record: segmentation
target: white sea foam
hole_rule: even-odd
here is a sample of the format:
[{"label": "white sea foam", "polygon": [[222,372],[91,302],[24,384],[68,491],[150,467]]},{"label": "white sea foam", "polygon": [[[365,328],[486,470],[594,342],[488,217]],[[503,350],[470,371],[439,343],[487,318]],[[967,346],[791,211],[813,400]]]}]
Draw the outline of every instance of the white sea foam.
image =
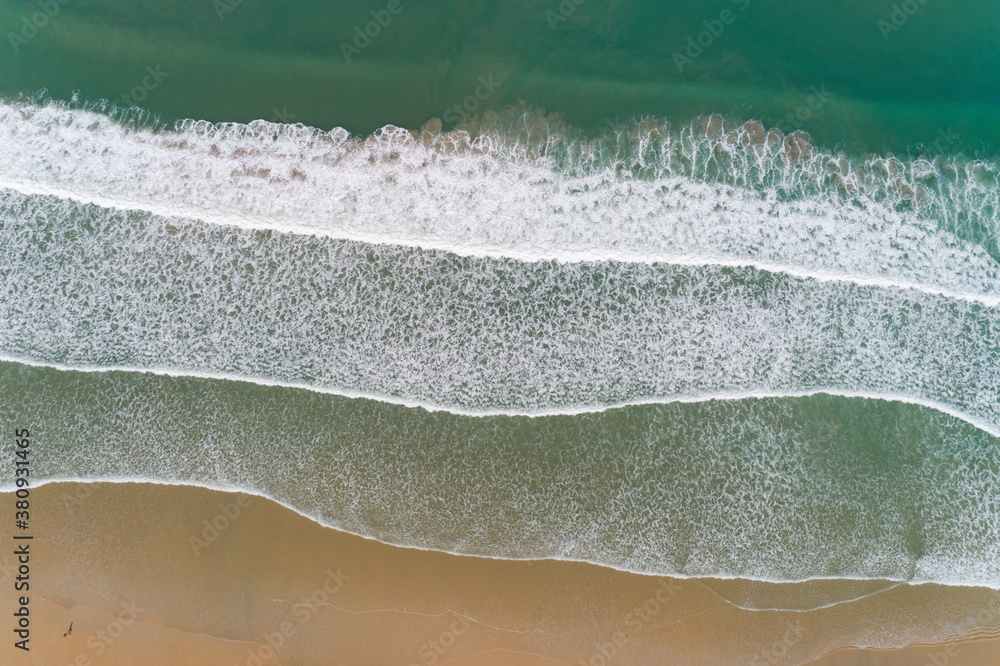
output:
[{"label": "white sea foam", "polygon": [[[493,556],[579,559],[639,571],[784,580],[851,576],[998,586],[996,434],[1000,431],[1000,293],[996,249],[996,169],[988,164],[867,159],[861,166],[743,128],[730,134],[649,126],[590,143],[551,128],[521,134],[520,120],[471,142],[457,135],[419,137],[393,127],[363,142],[302,127],[189,123],[165,133],[118,124],[99,114],[54,106],[1,104],[0,126],[0,356],[23,363],[100,371],[81,374],[15,367],[0,384],[6,405],[66,439],[38,464],[41,477],[175,480],[263,493],[327,524],[392,543]],[[886,419],[815,428],[792,405],[844,406],[823,394],[902,401],[883,404]],[[32,373],[33,394],[23,392],[16,373]],[[214,427],[188,437],[199,418]],[[455,412],[406,411],[401,404]],[[377,405],[336,396],[376,397]],[[276,447],[274,428],[289,431]]]},{"label": "white sea foam", "polygon": [[150,367],[104,366],[74,366],[58,363],[51,363],[24,358],[0,355],[0,362],[13,363],[33,367],[85,373],[104,373],[125,372],[177,378],[185,378],[240,382],[261,386],[287,388],[352,399],[370,400],[430,412],[446,412],[453,415],[478,418],[499,416],[536,418],[593,414],[630,407],[716,401],[739,401],[755,399],[778,399],[812,397],[822,395],[837,397],[895,402],[923,407],[962,421],[994,437],[1000,437],[1000,431],[994,424],[972,417],[948,405],[907,395],[871,394],[834,389],[818,389],[776,392],[754,391],[665,396],[611,404],[584,405],[533,410],[499,409],[471,409],[420,402],[382,394],[370,394],[311,384],[286,382],[256,377]]},{"label": "white sea foam", "polygon": [[748,269],[599,262],[523,262],[217,226],[83,205],[63,199],[0,192],[0,354],[13,358],[78,367],[123,367],[252,379],[468,412],[517,412],[582,411],[612,405],[716,395],[794,394],[824,391],[854,395],[895,396],[949,410],[993,433],[1000,425],[999,309],[912,291],[795,278]]},{"label": "white sea foam", "polygon": [[341,130],[324,131],[258,121],[249,125],[188,122],[169,132],[134,128],[97,113],[60,107],[0,102],[0,185],[27,194],[51,194],[104,206],[248,227],[443,250],[469,256],[511,257],[521,260],[660,262],[749,266],[805,277],[917,289],[996,305],[1000,300],[1000,270],[987,250],[997,237],[998,169],[988,163],[882,159],[848,160],[752,127],[713,137],[693,126],[675,131],[652,122],[590,142],[530,113],[480,130],[475,140],[464,133],[416,136],[412,132],[391,126],[361,142]]},{"label": "white sea foam", "polygon": [[998,440],[935,410],[883,401],[825,396],[637,406],[581,417],[464,417],[278,387],[120,372],[78,373],[0,363],[0,400],[24,422],[33,424],[33,475],[38,481],[60,479],[179,482],[264,495],[326,525],[392,544],[498,558],[577,560],[643,573],[782,581],[836,578],[900,580],[1000,587],[1000,572],[995,554],[1000,524]]}]

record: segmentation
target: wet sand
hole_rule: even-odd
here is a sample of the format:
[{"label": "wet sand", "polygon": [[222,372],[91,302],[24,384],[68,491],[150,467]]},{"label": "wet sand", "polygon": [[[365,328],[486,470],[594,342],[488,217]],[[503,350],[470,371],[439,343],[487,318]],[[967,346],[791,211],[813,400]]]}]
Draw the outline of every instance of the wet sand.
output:
[{"label": "wet sand", "polygon": [[918,645],[892,650],[845,648],[839,649],[819,660],[809,663],[816,666],[945,666],[951,664],[962,664],[988,666],[1000,664],[1000,639],[988,639],[986,640],[972,640],[933,645]]},{"label": "wet sand", "polygon": [[[32,490],[31,653],[13,648],[13,557],[0,557],[1,662],[6,665],[169,664],[260,666],[330,664],[456,665],[753,664],[1000,664],[1000,593],[985,589],[868,581],[818,581],[784,584],[642,576],[580,563],[549,561],[527,562],[481,559],[394,547],[331,530],[263,498],[186,487],[145,484],[51,484]],[[7,520],[0,531],[4,544],[13,543]]]}]

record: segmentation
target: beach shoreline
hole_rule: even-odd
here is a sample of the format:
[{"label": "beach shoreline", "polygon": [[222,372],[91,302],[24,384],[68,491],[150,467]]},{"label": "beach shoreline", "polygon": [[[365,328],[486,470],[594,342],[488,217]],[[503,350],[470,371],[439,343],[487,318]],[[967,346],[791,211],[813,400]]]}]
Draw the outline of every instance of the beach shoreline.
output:
[{"label": "beach shoreline", "polygon": [[[0,648],[5,664],[125,664],[129,663],[261,665],[336,664],[540,664],[764,663],[873,664],[922,663],[940,652],[952,664],[993,663],[982,659],[1000,659],[998,594],[993,590],[871,581],[815,581],[777,585],[743,580],[681,579],[625,573],[589,564],[558,561],[493,560],[396,547],[329,529],[264,498],[195,487],[131,483],[57,483],[32,489],[36,529],[32,570],[32,652],[20,653],[8,639]],[[11,618],[15,602],[8,583],[0,600],[3,616]],[[899,650],[859,650],[856,646],[888,647],[911,644]],[[72,621],[73,634],[63,636]]]}]

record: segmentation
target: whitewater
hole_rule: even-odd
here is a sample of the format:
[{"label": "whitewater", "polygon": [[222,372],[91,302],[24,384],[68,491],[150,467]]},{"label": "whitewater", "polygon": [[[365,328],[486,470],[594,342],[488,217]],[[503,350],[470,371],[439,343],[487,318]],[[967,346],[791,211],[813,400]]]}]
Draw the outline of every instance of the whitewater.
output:
[{"label": "whitewater", "polygon": [[[51,442],[37,465],[42,479],[150,480],[256,491],[327,525],[396,544],[492,557],[575,559],[646,573],[782,580],[877,578],[1000,587],[994,546],[999,522],[1000,351],[999,168],[986,158],[858,155],[820,150],[802,133],[786,135],[754,123],[709,117],[678,127],[650,118],[591,137],[530,109],[507,110],[450,133],[387,127],[370,137],[277,123],[145,125],[102,109],[6,101],[0,112],[0,361],[5,405],[40,424]],[[192,415],[212,429],[187,437]]]}]

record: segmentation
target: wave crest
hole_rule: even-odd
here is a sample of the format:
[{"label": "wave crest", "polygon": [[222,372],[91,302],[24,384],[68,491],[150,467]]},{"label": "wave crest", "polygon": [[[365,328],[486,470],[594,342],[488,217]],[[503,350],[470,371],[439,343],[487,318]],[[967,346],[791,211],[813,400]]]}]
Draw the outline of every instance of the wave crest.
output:
[{"label": "wave crest", "polygon": [[102,114],[54,104],[1,103],[0,142],[9,158],[0,168],[0,185],[26,193],[53,194],[110,207],[247,227],[443,250],[461,255],[507,257],[524,260],[663,262],[743,266],[868,284],[899,285],[994,304],[1000,299],[997,240],[1000,191],[997,165],[987,161],[938,158],[853,157],[821,151],[802,132],[785,135],[753,121],[736,125],[716,116],[676,127],[650,118],[590,137],[535,109],[512,107],[477,118],[464,128],[443,134],[434,122],[419,131],[388,126],[364,139],[345,132],[259,121],[246,124],[185,121],[168,130],[137,127]]}]

